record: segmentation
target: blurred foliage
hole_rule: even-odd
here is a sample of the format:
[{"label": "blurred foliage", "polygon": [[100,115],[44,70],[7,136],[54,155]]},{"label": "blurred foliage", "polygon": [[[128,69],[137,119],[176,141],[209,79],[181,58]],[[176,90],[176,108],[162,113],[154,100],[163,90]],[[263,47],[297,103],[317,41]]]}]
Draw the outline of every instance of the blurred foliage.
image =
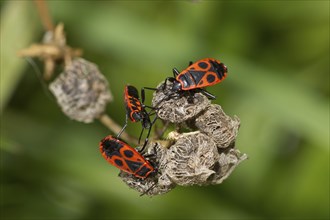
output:
[{"label": "blurred foliage", "polygon": [[[216,57],[229,67],[229,77],[221,84],[208,89],[218,97],[215,102],[222,105],[227,114],[240,116],[241,126],[237,144],[238,148],[249,155],[250,159],[242,163],[223,184],[209,187],[180,187],[165,195],[151,198],[139,197],[138,193],[130,189],[117,178],[118,170],[105,162],[99,153],[98,141],[110,132],[98,122],[86,125],[67,119],[61,112],[53,98],[40,82],[35,70],[23,59],[17,57],[16,52],[34,42],[39,42],[44,32],[32,1],[1,1],[1,219],[251,219],[260,218],[329,219],[329,1],[233,1],[140,1],[49,1],[49,7],[55,21],[64,23],[69,45],[83,49],[85,58],[97,64],[108,79],[115,99],[108,107],[108,112],[119,124],[124,122],[124,111],[122,95],[124,85],[130,83],[140,88],[144,86],[153,87],[170,75],[173,67],[184,69],[189,61],[207,57]],[[140,125],[130,123],[127,130],[130,134],[139,135]],[[148,104],[151,96],[148,92]]]}]

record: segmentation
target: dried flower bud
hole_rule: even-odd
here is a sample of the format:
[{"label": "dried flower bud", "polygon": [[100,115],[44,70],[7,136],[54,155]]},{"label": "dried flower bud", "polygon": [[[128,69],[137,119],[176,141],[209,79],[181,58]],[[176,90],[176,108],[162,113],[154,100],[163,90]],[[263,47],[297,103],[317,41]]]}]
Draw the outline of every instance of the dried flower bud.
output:
[{"label": "dried flower bud", "polygon": [[198,131],[196,132],[186,133],[181,135],[175,144],[171,146],[164,158],[166,165],[165,171],[167,176],[175,183],[182,186],[218,184],[228,177],[229,175],[240,162],[246,159],[246,154],[241,155],[238,150],[232,149],[222,152],[219,151],[215,142],[208,136]]},{"label": "dried flower bud", "polygon": [[108,87],[108,83],[104,76],[101,74],[96,65],[81,58],[78,58],[73,60],[72,64],[66,68],[66,70],[59,75],[49,86],[50,91],[54,94],[63,112],[70,118],[81,122],[90,123],[104,112],[107,103],[112,100],[112,95]]},{"label": "dried flower bud", "polygon": [[195,121],[195,125],[200,131],[205,133],[214,140],[219,148],[226,148],[232,144],[235,140],[238,133],[239,128],[240,124],[239,118],[235,116],[233,119],[226,115],[222,109],[220,105],[210,104],[206,109],[201,115],[197,117]]},{"label": "dried flower bud", "polygon": [[166,155],[165,158],[167,166],[165,171],[166,173],[174,183],[184,186],[195,185],[203,185],[208,184],[207,179],[216,172],[212,169],[219,160],[219,156],[215,142],[210,138],[206,135],[199,132],[194,132],[183,135],[179,138],[175,144],[171,146]]},{"label": "dried flower bud", "polygon": [[152,105],[157,108],[156,112],[158,117],[163,120],[172,122],[173,123],[181,123],[188,120],[192,118],[198,114],[207,107],[210,103],[207,97],[200,93],[191,93],[191,96],[188,91],[186,95],[182,95],[181,97],[175,96],[177,97],[169,97],[169,95],[179,95],[172,92],[171,90],[173,83],[168,81],[167,80],[167,85],[165,89],[162,89],[164,82],[158,85],[157,90],[154,94],[152,101]]}]

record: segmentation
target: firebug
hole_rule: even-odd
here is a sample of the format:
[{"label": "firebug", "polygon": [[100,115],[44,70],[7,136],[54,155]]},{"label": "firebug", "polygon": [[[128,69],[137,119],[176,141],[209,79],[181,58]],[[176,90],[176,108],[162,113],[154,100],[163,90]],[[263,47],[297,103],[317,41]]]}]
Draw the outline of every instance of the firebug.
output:
[{"label": "firebug", "polygon": [[[126,85],[124,89],[124,101],[126,112],[126,118],[125,123],[122,129],[117,136],[117,138],[119,138],[121,134],[125,129],[126,128],[128,123],[128,119],[133,122],[138,122],[140,121],[142,125],[142,130],[139,137],[139,144],[141,139],[144,129],[148,129],[148,133],[146,137],[145,142],[141,150],[139,151],[141,152],[143,151],[148,141],[148,138],[150,134],[152,126],[155,122],[157,118],[157,115],[151,122],[150,118],[151,112],[154,108],[145,105],[144,102],[145,97],[144,93],[145,92],[141,93],[142,99],[142,101],[140,101],[138,90],[133,86],[129,85]],[[151,108],[151,111],[149,112],[146,111],[146,107]]]},{"label": "firebug", "polygon": [[206,87],[211,86],[219,83],[225,79],[227,75],[228,70],[226,66],[218,60],[211,58],[206,58],[198,61],[194,63],[190,62],[190,64],[187,68],[180,72],[175,68],[173,68],[173,73],[174,77],[169,77],[165,79],[164,88],[166,85],[167,80],[173,82],[173,85],[171,89],[172,92],[187,91],[193,90],[197,89],[209,98],[211,99],[215,99],[215,96],[209,93],[202,88]]},{"label": "firebug", "polygon": [[133,175],[139,178],[144,179],[157,173],[157,169],[153,166],[151,162],[145,159],[145,157],[141,155],[138,151],[133,148],[126,143],[110,135],[102,139],[99,145],[100,151],[103,157],[111,164],[123,171]]}]

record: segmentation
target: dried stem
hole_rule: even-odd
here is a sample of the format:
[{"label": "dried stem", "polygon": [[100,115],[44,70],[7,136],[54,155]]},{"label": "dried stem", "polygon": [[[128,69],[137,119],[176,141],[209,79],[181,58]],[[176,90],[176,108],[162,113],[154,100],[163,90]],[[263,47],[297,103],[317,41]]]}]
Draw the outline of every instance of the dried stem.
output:
[{"label": "dried stem", "polygon": [[[111,117],[110,117],[106,114],[102,114],[99,118],[100,122],[104,125],[115,134],[118,134],[122,128],[122,127],[118,125],[115,121],[113,121]],[[122,132],[121,136],[120,136],[122,140],[123,140],[126,142],[131,143],[135,145],[139,144],[138,143],[138,140],[135,138],[129,135],[124,131],[125,132]]]},{"label": "dried stem", "polygon": [[47,5],[46,1],[44,0],[34,0],[34,1],[36,5],[42,22],[45,30],[48,31],[53,31],[54,29],[54,25],[51,18]]}]

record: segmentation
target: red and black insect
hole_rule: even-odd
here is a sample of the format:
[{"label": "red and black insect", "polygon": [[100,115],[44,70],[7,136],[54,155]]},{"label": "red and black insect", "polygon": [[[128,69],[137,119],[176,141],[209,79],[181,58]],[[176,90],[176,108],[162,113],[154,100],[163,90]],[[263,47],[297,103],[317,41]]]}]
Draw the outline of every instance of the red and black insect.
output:
[{"label": "red and black insect", "polygon": [[206,87],[211,86],[219,83],[225,79],[228,71],[226,66],[218,60],[211,58],[206,58],[198,61],[194,63],[190,62],[189,66],[184,70],[180,72],[175,68],[173,68],[173,73],[174,77],[170,77],[166,78],[163,89],[165,89],[166,84],[167,80],[173,82],[173,85],[171,89],[172,93],[177,93],[180,91],[190,91],[196,89],[201,92],[209,98],[211,99],[215,99],[215,96],[209,93],[202,88]]},{"label": "red and black insect", "polygon": [[[167,81],[172,82],[172,86],[170,89],[171,92],[167,94],[163,99],[156,104],[154,110],[161,102],[177,96],[181,96],[188,93],[190,99],[193,92],[201,92],[210,99],[215,99],[216,97],[212,94],[207,91],[203,88],[217,84],[224,80],[226,78],[228,71],[227,67],[224,64],[217,60],[212,58],[204,58],[194,63],[190,62],[188,67],[184,70],[180,72],[175,68],[173,68],[173,77],[167,77],[162,87],[163,92],[167,85]],[[155,88],[145,87],[141,88],[141,94],[144,94],[144,89],[153,90],[159,90]]]},{"label": "red and black insect", "polygon": [[111,164],[123,171],[133,175],[139,178],[144,179],[150,176],[154,176],[157,172],[157,170],[153,164],[149,161],[137,151],[133,148],[124,142],[110,135],[101,140],[99,144],[100,151],[103,157]]},{"label": "red and black insect", "polygon": [[[141,139],[144,129],[149,129],[148,132],[145,142],[141,150],[139,151],[141,152],[143,151],[148,141],[148,138],[150,134],[152,126],[155,122],[157,118],[157,115],[153,120],[152,122],[150,119],[150,115],[152,115],[151,111],[155,109],[151,107],[144,105],[144,101],[145,97],[144,93],[145,92],[141,93],[142,99],[142,103],[140,100],[138,91],[135,87],[130,85],[126,85],[124,91],[124,101],[126,112],[126,118],[125,123],[122,129],[117,136],[117,139],[125,129],[127,127],[128,121],[128,117],[132,122],[136,122],[140,121],[142,125],[142,130],[139,137],[139,144]],[[150,108],[151,110],[149,113],[146,111],[146,107]]]}]

